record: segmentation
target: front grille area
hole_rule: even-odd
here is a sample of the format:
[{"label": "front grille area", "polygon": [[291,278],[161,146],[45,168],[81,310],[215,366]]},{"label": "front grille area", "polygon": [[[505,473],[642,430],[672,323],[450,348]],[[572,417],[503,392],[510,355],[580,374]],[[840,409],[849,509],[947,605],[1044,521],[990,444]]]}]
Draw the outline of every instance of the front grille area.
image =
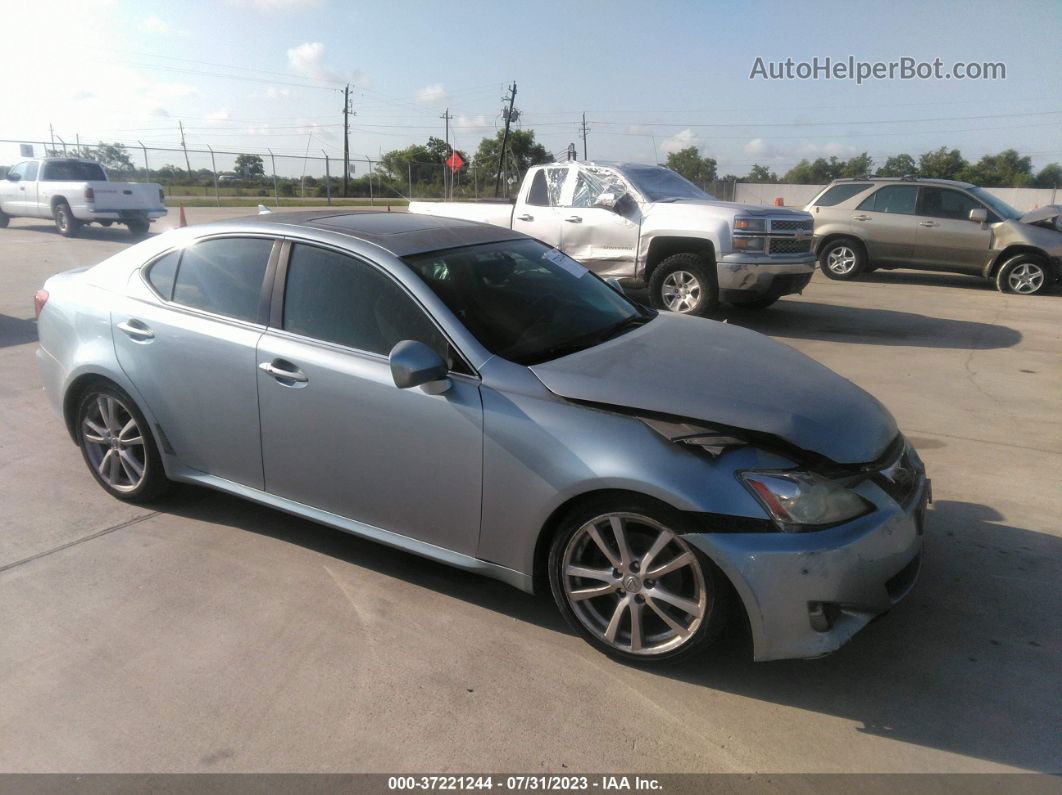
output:
[{"label": "front grille area", "polygon": [[786,238],[776,238],[770,240],[769,249],[769,254],[794,254],[809,253],[811,250],[811,239],[806,239],[802,240]]},{"label": "front grille area", "polygon": [[805,220],[785,220],[775,219],[771,221],[771,231],[798,231],[802,230],[811,232],[813,228],[813,220],[809,219]]}]

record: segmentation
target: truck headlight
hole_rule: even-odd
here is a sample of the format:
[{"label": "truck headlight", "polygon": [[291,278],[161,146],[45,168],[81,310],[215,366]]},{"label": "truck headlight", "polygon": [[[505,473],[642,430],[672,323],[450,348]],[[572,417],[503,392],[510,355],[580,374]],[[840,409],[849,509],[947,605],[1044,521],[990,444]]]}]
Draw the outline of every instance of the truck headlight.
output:
[{"label": "truck headlight", "polygon": [[741,479],[783,530],[789,532],[799,532],[840,523],[866,514],[875,509],[868,501],[853,491],[831,480],[807,471],[762,472],[747,471],[740,474]]},{"label": "truck headlight", "polygon": [[741,237],[735,236],[733,239],[733,249],[739,251],[751,251],[762,252],[764,249],[765,238],[761,237]]},{"label": "truck headlight", "polygon": [[761,218],[736,218],[734,224],[734,229],[738,231],[755,232],[763,232],[766,230],[765,223],[765,219]]}]

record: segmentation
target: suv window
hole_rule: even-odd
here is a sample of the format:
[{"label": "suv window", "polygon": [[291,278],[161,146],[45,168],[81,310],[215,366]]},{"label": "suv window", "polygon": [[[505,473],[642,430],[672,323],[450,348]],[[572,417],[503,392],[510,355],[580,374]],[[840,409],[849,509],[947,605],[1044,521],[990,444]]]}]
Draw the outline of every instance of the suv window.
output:
[{"label": "suv window", "polygon": [[820,206],[833,206],[850,198],[862,192],[868,188],[872,187],[872,183],[863,183],[853,184],[847,183],[827,188],[812,204]]},{"label": "suv window", "polygon": [[985,209],[981,203],[959,191],[934,187],[921,187],[918,215],[959,220],[968,220],[970,209]]},{"label": "suv window", "polygon": [[316,339],[386,356],[399,341],[412,339],[423,342],[449,360],[449,347],[445,338],[416,302],[392,279],[374,267],[346,255],[309,245],[295,244],[288,265],[282,326],[285,330]]},{"label": "suv window", "polygon": [[917,185],[889,185],[880,189],[863,201],[857,208],[861,210],[900,214],[914,214],[918,189]]},{"label": "suv window", "polygon": [[264,278],[273,245],[273,240],[261,238],[218,238],[199,242],[183,251],[175,278],[172,301],[183,305],[249,322],[257,322]]}]

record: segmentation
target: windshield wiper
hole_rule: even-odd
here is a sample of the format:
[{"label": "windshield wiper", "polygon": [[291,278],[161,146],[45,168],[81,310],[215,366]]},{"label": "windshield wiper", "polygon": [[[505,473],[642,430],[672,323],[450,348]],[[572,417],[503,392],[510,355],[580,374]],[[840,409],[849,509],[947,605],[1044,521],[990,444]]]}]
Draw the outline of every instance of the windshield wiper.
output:
[{"label": "windshield wiper", "polygon": [[596,337],[594,344],[597,344],[619,336],[629,330],[643,325],[649,322],[653,316],[648,316],[639,314],[627,317],[612,326],[607,328]]}]

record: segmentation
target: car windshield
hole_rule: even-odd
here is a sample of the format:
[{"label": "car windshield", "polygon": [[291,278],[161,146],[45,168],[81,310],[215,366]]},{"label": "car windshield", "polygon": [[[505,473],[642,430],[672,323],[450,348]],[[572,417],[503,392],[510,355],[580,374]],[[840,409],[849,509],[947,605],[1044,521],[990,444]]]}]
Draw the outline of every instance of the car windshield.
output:
[{"label": "car windshield", "polygon": [[1023,214],[984,189],[979,187],[971,188],[969,192],[986,204],[996,213],[1004,219],[1015,220],[1019,219]]},{"label": "car windshield", "polygon": [[550,360],[596,345],[651,320],[657,314],[630,301],[568,256],[534,239],[519,239],[416,255],[404,259],[411,269],[420,276],[488,351],[525,366]]},{"label": "car windshield", "polygon": [[617,168],[637,189],[648,201],[660,201],[676,199],[716,200],[712,196],[670,169],[657,166],[624,165]]}]

